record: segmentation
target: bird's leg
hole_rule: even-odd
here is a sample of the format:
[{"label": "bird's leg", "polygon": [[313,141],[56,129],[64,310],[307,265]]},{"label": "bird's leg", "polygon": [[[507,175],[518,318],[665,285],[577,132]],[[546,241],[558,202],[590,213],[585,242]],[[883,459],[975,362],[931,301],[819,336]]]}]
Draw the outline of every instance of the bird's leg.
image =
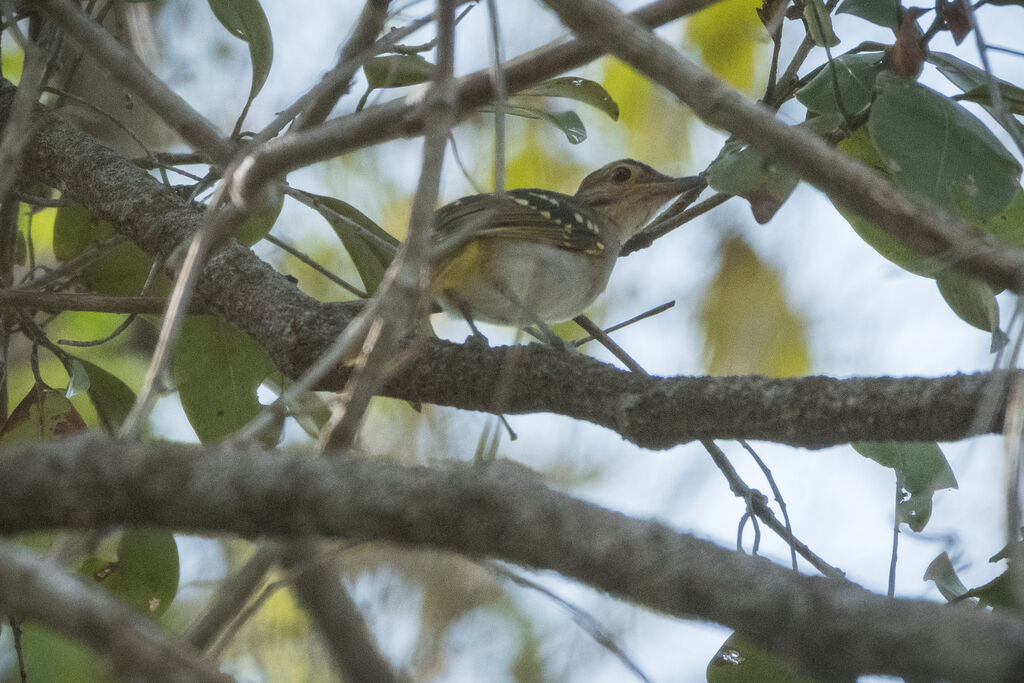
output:
[{"label": "bird's leg", "polygon": [[466,339],[465,343],[469,345],[482,343],[484,347],[489,347],[489,342],[476,326],[473,319],[471,310],[467,302],[458,297],[451,289],[445,291],[445,298],[455,306],[471,330],[472,334]]},{"label": "bird's leg", "polygon": [[539,317],[532,309],[524,303],[507,287],[494,283],[502,295],[521,313],[531,320],[531,327],[521,328],[544,343],[557,348],[574,352],[575,348],[560,337],[545,323]]}]

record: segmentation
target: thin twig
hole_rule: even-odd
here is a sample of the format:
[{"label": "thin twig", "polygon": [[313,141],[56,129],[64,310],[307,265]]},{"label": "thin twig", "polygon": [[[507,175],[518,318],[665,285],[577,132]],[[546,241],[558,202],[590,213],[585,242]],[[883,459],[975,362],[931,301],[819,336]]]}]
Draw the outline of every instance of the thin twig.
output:
[{"label": "thin twig", "polygon": [[[790,519],[788,515],[788,510],[783,496],[770,470],[759,455],[749,444],[746,440],[741,439],[737,441],[751,456],[763,472],[768,483],[778,504],[783,517],[786,532],[788,537],[793,537],[793,533]],[[798,563],[795,549],[792,544],[789,544],[791,555],[791,561],[793,570],[798,571]]]},{"label": "thin twig", "polygon": [[269,234],[263,237],[270,243],[276,246],[322,275],[332,282],[338,285],[347,291],[362,299],[367,298],[367,293],[338,276],[306,254],[273,235]]},{"label": "thin twig", "polygon": [[326,450],[344,452],[353,441],[371,398],[387,378],[389,362],[397,351],[399,339],[410,329],[416,316],[426,308],[422,301],[433,230],[434,212],[440,185],[440,177],[447,141],[454,118],[454,0],[439,0],[437,13],[438,33],[437,63],[434,80],[424,102],[427,126],[424,138],[422,173],[412,206],[408,236],[386,273],[376,295],[380,309],[373,318],[367,318],[366,336],[361,340],[361,351],[353,366],[353,374],[339,400],[322,437]]},{"label": "thin twig", "polygon": [[610,652],[638,679],[647,683],[652,683],[647,676],[596,618],[578,606],[563,598],[544,586],[519,574],[496,562],[490,561],[478,563],[492,572],[516,584],[539,593],[551,600],[568,612],[576,624],[600,646]]}]

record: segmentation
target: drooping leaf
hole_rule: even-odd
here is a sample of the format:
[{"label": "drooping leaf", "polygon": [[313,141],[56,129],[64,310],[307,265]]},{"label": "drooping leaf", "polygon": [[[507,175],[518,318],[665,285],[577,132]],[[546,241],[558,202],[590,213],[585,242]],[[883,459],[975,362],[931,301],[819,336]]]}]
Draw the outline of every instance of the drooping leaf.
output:
[{"label": "drooping leaf", "polygon": [[213,13],[222,25],[234,36],[246,42],[249,47],[252,70],[252,79],[248,102],[252,101],[261,90],[269,74],[273,59],[273,42],[270,25],[258,0],[208,0]]},{"label": "drooping leaf", "polygon": [[[841,113],[836,98],[836,89],[847,114],[857,115],[869,106],[874,92],[875,80],[879,73],[885,69],[883,52],[869,52],[842,55],[832,61],[832,68],[826,63],[813,78],[796,93],[796,98],[810,110],[822,114],[832,114]],[[833,67],[836,71],[833,79]]]},{"label": "drooping leaf", "polygon": [[517,92],[516,96],[540,96],[569,98],[589,105],[603,112],[613,120],[618,120],[619,114],[619,106],[605,88],[600,84],[594,81],[577,77],[559,77],[542,82],[530,88]]},{"label": "drooping leaf", "polygon": [[337,198],[311,194],[315,201],[315,207],[335,231],[352,260],[369,295],[375,292],[399,245],[398,240],[353,206]]},{"label": "drooping leaf", "polygon": [[104,429],[111,434],[115,433],[130,411],[135,401],[135,394],[127,385],[118,378],[101,367],[83,359],[74,360],[83,366],[90,379],[88,395],[96,410],[101,423]]},{"label": "drooping leaf", "polygon": [[85,559],[79,568],[79,573],[88,577],[146,616],[153,618],[163,614],[170,605],[177,592],[180,570],[178,549],[172,532],[164,529],[128,528],[122,535],[118,544],[116,561],[106,560],[101,557],[91,556]]},{"label": "drooping leaf", "polygon": [[[574,111],[552,112],[532,106],[520,104],[520,100],[512,98],[505,108],[505,114],[526,118],[546,121],[559,129],[571,144],[578,144],[587,139],[586,129],[581,119]],[[494,108],[490,106],[479,107],[478,111],[489,112],[495,112]]]},{"label": "drooping leaf", "polygon": [[167,610],[177,592],[179,577],[179,558],[177,545],[172,532],[165,529],[130,528],[123,533],[118,549],[118,566],[121,580],[119,592],[126,601],[144,614],[158,616]]},{"label": "drooping leaf", "polygon": [[206,316],[190,316],[185,322],[174,354],[172,370],[182,406],[190,423],[203,443],[212,443],[234,432],[252,420],[261,409],[256,390],[274,367],[266,351],[242,331],[223,319]]},{"label": "drooping leaf", "polygon": [[[945,77],[966,93],[983,90],[987,93],[989,81],[985,71],[952,55],[940,52],[929,52],[928,61],[936,66]],[[992,117],[1004,128],[1014,128],[1010,133],[1024,136],[1024,125],[1012,117],[1007,120],[997,116]],[[982,106],[991,114],[995,114],[989,104],[982,102]],[[1012,85],[997,78],[998,85]]]},{"label": "drooping leaf", "polygon": [[31,388],[10,414],[0,430],[0,443],[7,444],[44,440],[57,440],[86,430],[86,425],[81,416],[66,396],[65,392],[37,385]]},{"label": "drooping leaf", "polygon": [[806,23],[808,35],[816,45],[826,47],[833,47],[841,42],[834,32],[830,16],[823,0],[805,0],[803,7],[804,19]]},{"label": "drooping leaf", "polygon": [[956,45],[960,45],[970,32],[972,30],[969,16],[962,3],[952,2],[944,2],[937,5],[936,9],[941,12],[941,16],[945,23],[946,28],[951,34]]},{"label": "drooping leaf", "polygon": [[[753,215],[761,224],[769,221],[800,182],[798,177],[787,169],[767,159],[762,152],[742,142],[734,140],[726,144],[708,170],[709,185],[717,191],[742,196],[750,202]],[[811,118],[798,126],[820,135],[825,135],[843,125],[842,116],[831,114]]]},{"label": "drooping leaf", "polygon": [[1019,187],[1020,165],[991,132],[973,115],[957,103],[924,86],[881,73],[877,81],[878,90],[868,125],[872,142],[898,186],[927,197],[946,210],[974,220],[984,220],[1006,207]]},{"label": "drooping leaf", "polygon": [[837,7],[836,14],[845,13],[860,17],[874,24],[888,28],[895,29],[898,24],[898,0],[845,0]]},{"label": "drooping leaf", "polygon": [[[1024,115],[1024,90],[1012,84],[998,80],[997,85],[1004,106],[1013,114]],[[973,88],[961,95],[953,97],[956,100],[966,100],[992,106],[991,91],[988,85],[981,85]]]},{"label": "drooping leaf", "polygon": [[949,306],[961,319],[975,327],[992,334],[992,352],[996,351],[1003,347],[1009,340],[1008,336],[999,329],[999,311],[994,291],[987,283],[952,270],[947,270],[936,278],[938,289]]},{"label": "drooping leaf", "polygon": [[931,515],[933,494],[938,490],[958,487],[955,477],[944,455],[938,445],[933,442],[859,442],[851,445],[858,453],[896,471],[898,480],[902,482],[903,491],[906,497],[899,505],[899,521],[908,524],[913,531],[918,532],[924,529]]},{"label": "drooping leaf", "polygon": [[71,362],[72,367],[67,388],[64,396],[69,399],[78,394],[89,390],[90,386],[90,377],[83,363],[76,359]]},{"label": "drooping leaf", "polygon": [[372,58],[365,63],[363,68],[368,84],[369,89],[401,87],[423,83],[429,81],[433,76],[436,66],[419,55],[385,55]]},{"label": "drooping leaf", "polygon": [[814,683],[817,679],[805,673],[797,664],[756,645],[740,634],[733,632],[709,663],[706,670],[706,680],[711,683]]},{"label": "drooping leaf", "polygon": [[926,581],[933,581],[941,594],[948,602],[960,598],[968,591],[959,578],[950,561],[948,554],[944,551],[937,556],[928,566],[922,578]]}]

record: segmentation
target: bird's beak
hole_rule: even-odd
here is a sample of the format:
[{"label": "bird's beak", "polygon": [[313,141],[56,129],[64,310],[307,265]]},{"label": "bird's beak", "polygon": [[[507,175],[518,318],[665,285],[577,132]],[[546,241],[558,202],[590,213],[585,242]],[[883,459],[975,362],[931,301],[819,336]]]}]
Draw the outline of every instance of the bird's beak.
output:
[{"label": "bird's beak", "polygon": [[689,197],[696,198],[708,185],[706,173],[701,173],[695,176],[690,176],[673,178],[665,183],[666,195],[671,190],[670,196],[686,194]]}]

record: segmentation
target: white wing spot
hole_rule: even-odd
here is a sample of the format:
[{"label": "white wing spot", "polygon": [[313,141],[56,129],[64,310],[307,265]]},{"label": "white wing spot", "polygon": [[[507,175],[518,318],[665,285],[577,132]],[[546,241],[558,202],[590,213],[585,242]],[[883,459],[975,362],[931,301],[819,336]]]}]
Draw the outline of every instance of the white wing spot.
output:
[{"label": "white wing spot", "polygon": [[512,197],[513,201],[523,206],[531,206],[531,203],[527,200],[522,198],[516,197]]}]

